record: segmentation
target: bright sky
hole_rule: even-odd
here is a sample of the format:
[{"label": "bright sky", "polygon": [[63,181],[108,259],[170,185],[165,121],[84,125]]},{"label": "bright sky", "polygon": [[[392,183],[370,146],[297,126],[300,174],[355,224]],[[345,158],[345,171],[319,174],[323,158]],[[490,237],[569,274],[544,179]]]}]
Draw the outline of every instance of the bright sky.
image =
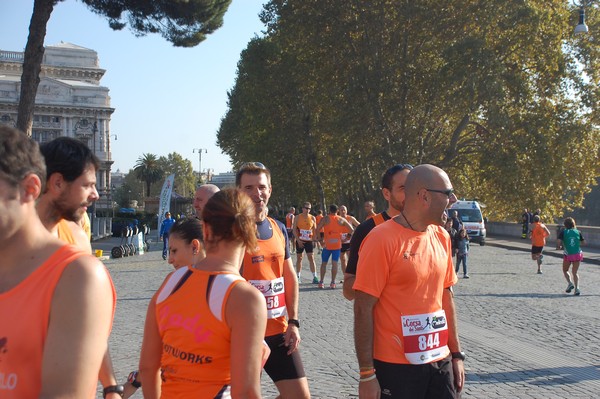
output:
[{"label": "bright sky", "polygon": [[[264,26],[257,17],[265,0],[233,0],[224,18],[224,25],[195,48],[175,48],[158,34],[137,38],[129,30],[115,31],[109,28],[107,20],[93,13],[83,4],[74,0],[67,0],[57,4],[48,23],[45,45],[54,45],[63,41],[94,50],[98,53],[101,68],[107,70],[100,84],[109,88],[113,113],[110,126],[111,134],[116,134],[119,138],[111,143],[113,164],[112,171],[128,172],[143,153],[166,155],[171,152],[177,152],[191,161],[195,172],[199,167],[199,158],[196,149],[206,149],[207,153],[202,152],[202,169],[212,168],[217,173],[231,170],[230,159],[216,146],[216,134],[227,107],[227,91],[233,87],[240,54],[251,38],[262,33]],[[24,51],[34,0],[0,0],[0,50]]]}]

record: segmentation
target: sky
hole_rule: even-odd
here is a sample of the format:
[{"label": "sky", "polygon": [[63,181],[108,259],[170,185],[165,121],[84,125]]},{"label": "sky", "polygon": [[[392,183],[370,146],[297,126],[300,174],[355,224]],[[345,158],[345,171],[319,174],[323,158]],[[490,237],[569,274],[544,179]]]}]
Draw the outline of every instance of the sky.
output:
[{"label": "sky", "polygon": [[[195,48],[175,48],[158,34],[138,38],[127,28],[117,32],[110,29],[106,19],[95,14],[79,1],[67,0],[56,4],[47,27],[45,45],[54,45],[63,41],[94,50],[98,53],[101,68],[107,70],[99,84],[110,89],[111,107],[115,109],[110,122],[110,133],[117,135],[117,141],[111,141],[112,171],[128,172],[143,153],[150,153],[163,156],[175,151],[190,160],[195,172],[199,167],[198,149],[202,149],[201,170],[212,169],[215,174],[232,170],[229,157],[222,153],[216,142],[216,134],[227,108],[227,91],[233,88],[240,54],[255,35],[260,36],[265,29],[258,16],[266,0],[233,0],[224,17],[224,25]],[[24,51],[33,7],[33,0],[0,0],[0,49],[10,51]]]}]

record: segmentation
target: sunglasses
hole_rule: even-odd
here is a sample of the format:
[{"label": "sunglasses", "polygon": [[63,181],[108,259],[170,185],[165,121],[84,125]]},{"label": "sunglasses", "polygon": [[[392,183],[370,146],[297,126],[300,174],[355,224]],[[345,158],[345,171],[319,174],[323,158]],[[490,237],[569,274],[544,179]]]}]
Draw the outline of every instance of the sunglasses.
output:
[{"label": "sunglasses", "polygon": [[241,171],[247,169],[257,169],[268,170],[268,169],[263,163],[259,162],[247,162],[243,164],[242,164],[238,171]]},{"label": "sunglasses", "polygon": [[454,194],[454,189],[441,190],[425,188],[427,191],[439,193],[445,194],[449,199],[450,197],[450,196]]}]

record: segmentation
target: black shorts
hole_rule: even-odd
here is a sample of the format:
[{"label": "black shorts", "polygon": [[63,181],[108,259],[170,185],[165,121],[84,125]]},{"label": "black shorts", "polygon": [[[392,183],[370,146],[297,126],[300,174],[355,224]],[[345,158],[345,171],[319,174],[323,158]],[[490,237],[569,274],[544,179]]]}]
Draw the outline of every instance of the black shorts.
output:
[{"label": "black shorts", "polygon": [[422,365],[402,364],[396,364],[384,362],[374,359],[374,366],[376,370],[377,379],[381,388],[381,398],[400,399],[409,398],[443,399],[453,399],[459,397],[454,384],[454,380],[451,357],[450,356],[440,361]]},{"label": "black shorts", "polygon": [[340,252],[343,253],[348,252],[350,249],[350,243],[342,243],[341,249]]},{"label": "black shorts", "polygon": [[287,231],[288,237],[289,239],[293,239],[294,237],[293,230],[291,229],[286,229]]},{"label": "black shorts", "polygon": [[532,254],[541,254],[543,250],[543,246],[532,246],[531,251]]},{"label": "black shorts", "polygon": [[287,354],[288,349],[285,345],[284,334],[276,335],[265,337],[265,341],[268,345],[271,351],[268,359],[265,364],[264,369],[272,380],[275,382],[282,380],[293,379],[299,379],[305,377],[305,373],[299,351],[297,350],[290,355]]},{"label": "black shorts", "polygon": [[296,241],[296,252],[297,254],[301,254],[305,250],[307,254],[312,253],[313,253],[314,249],[314,246],[312,241],[302,241],[303,243],[303,247],[300,247]]}]

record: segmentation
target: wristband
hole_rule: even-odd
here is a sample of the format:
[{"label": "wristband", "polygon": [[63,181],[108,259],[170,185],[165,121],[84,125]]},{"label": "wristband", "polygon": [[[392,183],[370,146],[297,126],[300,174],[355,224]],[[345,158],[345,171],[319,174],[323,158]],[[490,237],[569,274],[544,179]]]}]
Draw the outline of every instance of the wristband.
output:
[{"label": "wristband", "polygon": [[111,393],[116,393],[121,397],[123,397],[124,393],[124,389],[123,385],[112,385],[114,386],[109,386],[104,388],[103,391],[103,398],[106,398],[107,395]]},{"label": "wristband", "polygon": [[288,319],[288,324],[294,325],[298,328],[300,328],[300,324],[298,320],[296,319]]},{"label": "wristband", "polygon": [[361,378],[360,377],[359,382],[366,382],[376,379],[376,374],[372,374],[371,376],[365,378]]}]

